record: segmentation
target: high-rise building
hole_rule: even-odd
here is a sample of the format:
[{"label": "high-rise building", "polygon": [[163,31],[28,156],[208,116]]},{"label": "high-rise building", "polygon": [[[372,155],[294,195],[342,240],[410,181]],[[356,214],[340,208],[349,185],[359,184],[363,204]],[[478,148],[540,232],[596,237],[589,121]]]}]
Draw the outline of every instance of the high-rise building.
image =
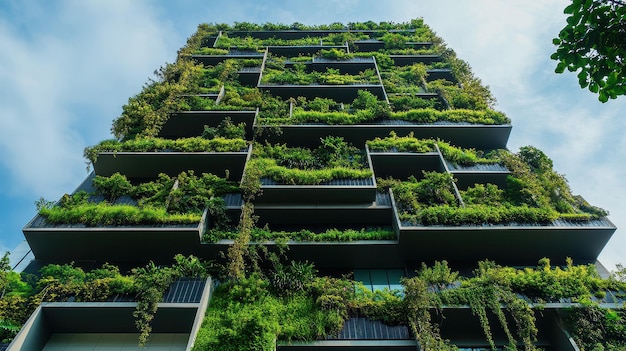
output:
[{"label": "high-rise building", "polygon": [[[270,268],[267,284],[290,290],[298,280],[288,264],[277,270],[272,253],[282,252],[284,262],[314,268],[340,285],[342,275],[361,283],[357,289],[376,302],[374,294],[400,300],[414,298],[415,290],[400,279],[416,277],[429,284],[423,295],[463,288],[464,284],[425,278],[424,264],[452,276],[449,266],[467,280],[475,268],[478,279],[514,268],[547,276],[588,273],[595,260],[616,229],[603,211],[572,194],[564,178],[553,170],[551,160],[537,148],[525,147],[514,153],[506,148],[512,122],[494,107],[495,99],[470,70],[420,19],[401,24],[367,22],[308,27],[301,25],[202,25],[179,52],[177,62],[162,67],[157,78],[130,100],[111,128],[116,138],[85,149],[94,170],[78,188],[55,204],[42,203],[41,210],[23,229],[28,245],[18,269],[35,272],[46,263],[71,263],[89,270],[106,262],[129,268],[149,263],[170,264],[177,253],[226,262],[226,277],[246,277],[246,262]],[[276,334],[278,350],[340,349],[345,350],[413,350],[417,347],[434,348],[439,337],[463,349],[527,347],[525,336],[532,335],[536,347],[558,350],[577,350],[562,322],[562,310],[577,304],[565,293],[546,301],[544,291],[512,290],[493,277],[489,294],[497,306],[478,307],[461,299],[458,304],[426,305],[399,313],[405,317],[376,319],[361,306],[343,316],[343,329],[305,341]],[[77,350],[97,346],[94,350],[135,348],[132,312],[135,302],[70,302],[43,303],[31,317],[9,350]],[[169,289],[154,320],[150,350],[192,349],[209,322],[202,322],[212,287],[211,280],[176,281]],[[533,316],[538,332],[511,336],[528,325],[511,306],[521,300]],[[340,293],[315,302],[321,311],[340,310]],[[599,305],[622,302],[618,293],[595,297]],[[265,336],[251,324],[243,328],[253,340]],[[236,349],[225,344],[237,336],[219,339],[223,349]],[[427,321],[417,319],[418,311],[426,311]]]}]

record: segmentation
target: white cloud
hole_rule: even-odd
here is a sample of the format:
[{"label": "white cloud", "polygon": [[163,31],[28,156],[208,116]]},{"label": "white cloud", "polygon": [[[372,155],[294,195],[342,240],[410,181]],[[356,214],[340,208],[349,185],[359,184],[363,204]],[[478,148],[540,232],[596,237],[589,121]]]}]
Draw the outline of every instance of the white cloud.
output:
[{"label": "white cloud", "polygon": [[[13,187],[3,191],[42,194],[58,194],[72,190],[85,174],[81,148],[98,140],[82,138],[106,138],[112,119],[119,114],[121,106],[129,96],[139,91],[142,84],[155,68],[162,64],[165,58],[174,59],[176,50],[183,43],[170,33],[168,22],[161,20],[145,3],[121,1],[111,2],[64,1],[56,6],[54,15],[34,8],[29,14],[28,27],[34,33],[31,37],[6,23],[0,22],[0,35],[3,39],[3,49],[0,55],[0,76],[4,83],[0,90],[0,95],[4,101],[0,105],[1,122],[0,145],[5,156],[0,161],[9,171]],[[75,131],[82,128],[80,135]],[[50,28],[45,30],[34,26]]]}]

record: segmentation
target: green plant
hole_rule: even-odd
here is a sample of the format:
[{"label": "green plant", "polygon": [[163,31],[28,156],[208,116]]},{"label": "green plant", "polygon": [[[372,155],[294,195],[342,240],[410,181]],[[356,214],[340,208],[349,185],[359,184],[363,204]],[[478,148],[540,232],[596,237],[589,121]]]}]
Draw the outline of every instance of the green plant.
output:
[{"label": "green plant", "polygon": [[[91,195],[82,190],[72,195],[64,195],[58,206],[42,208],[38,212],[51,224],[84,224],[88,226],[149,225],[169,223],[173,224],[198,223],[205,208],[210,207],[212,212],[217,215],[224,203],[212,199],[230,192],[236,192],[239,188],[234,183],[210,174],[203,174],[198,178],[191,170],[189,173],[183,172],[177,176],[178,187],[173,188],[174,179],[162,174],[158,180],[140,184],[129,188],[129,183],[125,176],[115,174],[110,177],[96,177],[95,184],[99,191],[114,200],[116,196],[127,195],[137,200],[137,205],[119,204],[114,204],[107,202],[94,203],[89,201]],[[217,219],[226,217],[215,216]]]},{"label": "green plant", "polygon": [[232,121],[230,117],[225,118],[216,128],[205,126],[202,135],[203,138],[208,139],[213,139],[217,137],[222,137],[228,139],[245,139],[245,130],[246,124],[243,122],[235,125]]},{"label": "green plant", "polygon": [[373,172],[364,166],[364,159],[360,151],[346,143],[343,138],[330,136],[320,140],[322,145],[314,150],[302,148],[289,148],[285,145],[258,145],[253,152],[253,156],[246,169],[256,169],[260,171],[260,177],[267,177],[279,182],[287,184],[318,184],[332,180],[342,178],[357,179],[370,177]]},{"label": "green plant", "polygon": [[[330,229],[323,231],[317,232],[306,229],[295,231],[273,231],[266,228],[255,228],[251,229],[250,240],[259,243],[270,241],[275,241],[279,242],[286,241],[302,241],[325,242],[338,242],[362,240],[394,240],[398,237],[394,231],[386,229]],[[204,234],[203,239],[204,242],[215,242],[225,239],[236,239],[239,235],[239,231],[218,229],[211,229]]]}]

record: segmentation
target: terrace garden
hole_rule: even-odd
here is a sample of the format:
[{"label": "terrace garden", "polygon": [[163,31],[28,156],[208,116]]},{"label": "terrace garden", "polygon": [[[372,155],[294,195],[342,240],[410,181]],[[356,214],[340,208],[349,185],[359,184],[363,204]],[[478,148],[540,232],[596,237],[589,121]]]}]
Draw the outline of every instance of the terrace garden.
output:
[{"label": "terrace garden", "polygon": [[313,71],[307,73],[305,63],[295,63],[292,68],[281,67],[280,62],[273,62],[268,60],[264,69],[261,84],[294,85],[355,85],[380,84],[379,77],[374,69],[367,69],[357,74],[341,74],[338,69],[328,68],[323,72]]},{"label": "terrace garden", "polygon": [[177,254],[170,266],[157,266],[151,263],[143,267],[136,267],[127,272],[121,271],[119,267],[106,263],[99,267],[88,270],[69,264],[49,264],[44,266],[35,274],[25,273],[19,274],[10,270],[8,263],[8,254],[4,254],[0,270],[0,285],[2,289],[0,296],[0,344],[10,342],[39,304],[43,302],[64,302],[69,301],[86,302],[132,301],[137,302],[134,314],[139,335],[138,344],[143,346],[147,341],[152,330],[151,322],[166,291],[175,281],[184,277],[207,278],[207,264],[192,256],[186,257]]},{"label": "terrace garden", "polygon": [[[250,238],[251,242],[262,243],[270,241],[281,242],[344,242],[362,240],[394,240],[398,237],[395,232],[389,229],[373,229],[369,228],[353,229],[336,229],[336,228],[319,231],[304,229],[293,231],[289,231],[271,230],[267,228],[254,228],[251,232]],[[210,229],[203,236],[203,242],[216,242],[224,239],[229,240],[235,239],[240,233],[236,230]]]},{"label": "terrace garden", "polygon": [[278,100],[283,106],[283,113],[267,115],[262,109],[259,123],[267,125],[284,125],[314,123],[319,123],[333,125],[348,125],[374,123],[385,120],[409,121],[418,124],[435,124],[439,122],[446,122],[466,124],[500,125],[510,123],[509,119],[502,113],[490,109],[482,110],[461,109],[441,110],[441,101],[409,95],[397,95],[390,99],[390,105],[380,100],[370,92],[363,90],[358,90],[358,96],[349,104],[342,104],[327,98],[316,98],[308,100],[301,97],[291,101],[293,108],[289,116],[288,111],[288,105],[282,100]]},{"label": "terrace garden", "polygon": [[[533,226],[548,225],[556,221],[589,222],[608,214],[572,194],[564,177],[553,170],[551,161],[541,150],[524,146],[518,153],[460,148],[449,143],[462,134],[469,139],[486,135],[476,125],[503,126],[511,123],[503,113],[494,110],[495,99],[464,61],[459,60],[420,19],[401,24],[371,22],[317,26],[236,23],[229,25],[200,25],[174,63],[162,67],[140,93],[130,98],[111,128],[115,138],[86,149],[84,154],[93,164],[101,153],[148,152],[177,152],[194,153],[240,151],[247,146],[253,150],[240,185],[212,174],[188,172],[150,179],[130,179],[125,175],[97,176],[71,196],[67,194],[57,203],[38,201],[39,220],[49,227],[112,227],[117,232],[122,227],[145,226],[147,235],[136,240],[140,245],[159,228],[198,224],[208,212],[211,217],[211,229],[192,233],[194,246],[200,233],[205,244],[226,240],[227,250],[209,265],[194,259],[174,258],[180,268],[160,268],[151,263],[124,276],[110,264],[83,274],[70,265],[44,267],[40,281],[3,272],[0,293],[0,330],[2,338],[11,339],[37,303],[73,298],[79,301],[102,300],[114,294],[139,295],[138,326],[144,342],[150,331],[149,321],[166,285],[175,277],[213,274],[220,281],[195,342],[194,350],[274,350],[276,345],[336,338],[349,319],[364,318],[406,328],[425,350],[453,350],[457,349],[438,332],[445,323],[446,309],[469,309],[484,332],[484,348],[537,350],[537,322],[548,303],[570,303],[571,310],[558,309],[581,350],[625,350],[624,308],[606,308],[605,302],[624,300],[624,270],[610,279],[601,279],[592,266],[575,266],[570,259],[565,267],[552,267],[546,258],[535,268],[502,267],[490,261],[479,262],[472,275],[462,276],[442,262],[426,265],[401,280],[403,290],[371,291],[350,276],[321,276],[312,263],[287,261],[282,252],[288,242],[340,242],[374,240],[398,240],[398,231],[383,226],[363,228],[347,225],[338,229],[320,222],[306,229],[276,230],[257,226],[254,206],[276,212],[297,203],[302,213],[310,208],[339,206],[369,210],[379,191],[390,190],[396,202],[385,206],[390,218],[395,204],[402,227],[481,227],[511,225]],[[509,172],[505,186],[484,182],[461,187],[450,172],[427,172],[403,179],[375,178],[371,153],[433,153],[451,166],[500,165]],[[254,128],[225,118],[192,137],[166,139],[157,136],[171,117],[188,111],[259,111]],[[300,146],[285,144],[279,138],[289,125],[389,125],[386,132],[375,132],[353,145],[337,134],[341,128],[322,130],[319,147],[306,140]],[[271,94],[276,85],[321,85],[339,85],[378,84],[379,96],[357,85],[342,102],[335,90],[322,97],[317,90],[307,96]],[[373,139],[403,125],[439,125],[458,129],[422,139],[395,134]],[[223,194],[241,193],[241,219],[235,230],[229,222]],[[311,50],[290,55],[267,46],[314,46]],[[246,71],[260,72],[262,86],[241,81]],[[310,31],[289,40],[271,32],[277,30]],[[352,72],[338,66],[361,62],[375,67]],[[270,144],[261,132],[275,133],[278,141]],[[494,338],[497,329],[506,335],[504,344]],[[361,186],[366,192],[339,196]],[[334,66],[323,70],[314,65],[319,62]],[[498,141],[499,148],[506,144],[507,132]],[[146,257],[153,255],[157,245],[145,251]],[[201,61],[196,54],[216,57]],[[399,63],[398,55],[413,56]],[[172,250],[188,249],[186,242]],[[361,134],[368,126],[351,130]],[[299,142],[297,133],[289,142]]]},{"label": "terrace garden", "polygon": [[204,174],[197,176],[191,172],[182,172],[175,178],[163,174],[156,180],[134,184],[123,175],[118,173],[108,177],[96,176],[93,180],[93,193],[82,190],[71,195],[65,194],[57,204],[39,200],[39,214],[51,225],[70,224],[90,226],[109,226],[187,224],[200,222],[204,211],[208,208],[211,213],[223,213],[224,203],[220,196],[227,193],[238,191],[238,187],[233,183],[210,174]]},{"label": "terrace garden", "polygon": [[[623,301],[626,288],[622,269],[609,279],[600,278],[592,265],[574,265],[571,259],[565,267],[553,267],[547,259],[540,260],[537,266],[521,269],[500,266],[490,261],[480,262],[472,274],[463,276],[449,267],[445,261],[423,266],[408,277],[401,280],[402,290],[371,290],[349,276],[333,277],[319,274],[312,264],[304,262],[283,263],[278,257],[270,255],[262,268],[250,264],[247,275],[239,279],[229,279],[217,272],[225,272],[224,262],[206,263],[194,257],[175,256],[172,266],[157,266],[151,263],[125,272],[110,263],[86,271],[72,264],[43,266],[36,277],[10,272],[5,254],[1,271],[2,294],[0,300],[1,337],[3,342],[10,341],[37,305],[43,301],[65,301],[70,298],[76,302],[105,301],[124,296],[138,302],[135,314],[141,345],[149,339],[151,331],[151,319],[168,286],[180,277],[206,277],[210,271],[221,281],[213,295],[194,345],[194,350],[274,350],[275,340],[280,344],[334,338],[349,319],[363,317],[390,325],[405,325],[412,336],[426,349],[455,350],[454,341],[444,340],[438,329],[446,326],[445,318],[452,308],[469,308],[483,331],[485,348],[504,347],[511,349],[537,350],[537,319],[549,309],[551,302],[568,301],[572,307],[562,313],[563,318],[580,350],[606,349],[619,351],[625,347],[624,309],[602,307],[606,300]],[[506,337],[505,344],[496,344],[494,333],[504,328]]]},{"label": "terrace garden", "polygon": [[377,138],[366,143],[372,152],[406,152],[423,153],[440,151],[445,160],[455,164],[469,166],[477,164],[493,164],[502,162],[498,153],[504,150],[485,153],[479,150],[459,148],[441,140],[425,139],[417,139],[411,134],[405,137],[399,137],[393,131],[388,138]]},{"label": "terrace garden", "polygon": [[[459,191],[455,185],[453,175],[449,173],[426,172],[419,180],[413,176],[407,181],[391,179],[378,179],[379,187],[391,187],[399,212],[400,219],[405,225],[446,226],[475,225],[489,225],[513,223],[548,224],[558,219],[569,221],[587,221],[605,217],[607,212],[589,204],[579,196],[572,195],[566,180],[552,169],[552,161],[540,150],[528,146],[520,149],[520,153],[514,154],[501,150],[486,159],[481,159],[471,152],[461,153],[450,148],[442,148],[442,154],[459,155],[457,160],[452,156],[452,161],[467,164],[483,162],[501,162],[512,172],[507,178],[506,188],[502,189],[493,184],[478,184]],[[405,147],[429,151],[428,142]],[[386,145],[401,145],[402,139],[394,138],[393,142]]]},{"label": "terrace garden", "polygon": [[[462,277],[444,262],[437,262],[432,266],[423,265],[412,277],[402,279],[403,290],[383,290],[371,291],[359,282],[346,277],[340,278],[318,275],[313,265],[300,262],[285,264],[273,261],[272,268],[253,272],[244,278],[220,285],[216,291],[194,346],[194,350],[273,350],[277,339],[279,345],[335,338],[349,319],[363,317],[390,325],[404,325],[423,348],[430,350],[455,350],[454,341],[444,340],[438,329],[446,326],[445,318],[452,308],[469,308],[483,331],[485,348],[505,347],[509,349],[537,350],[537,328],[535,324],[546,302],[567,299],[574,302],[572,309],[565,314],[567,322],[575,327],[574,338],[583,350],[589,350],[600,344],[621,349],[624,345],[623,310],[597,307],[607,293],[618,292],[623,299],[624,283],[617,279],[600,279],[592,266],[574,266],[571,261],[566,267],[550,267],[549,260],[543,259],[536,268],[517,269],[499,266],[489,261],[480,262],[471,276]],[[496,343],[494,332],[504,329],[504,344]],[[582,330],[583,325],[593,331],[592,337]],[[589,324],[591,318],[596,319],[597,324]]]},{"label": "terrace garden", "polygon": [[181,138],[173,140],[154,137],[140,137],[123,141],[119,141],[115,139],[106,140],[94,146],[88,147],[84,150],[84,156],[92,163],[96,163],[99,153],[106,152],[237,152],[246,148],[248,144],[245,139],[245,123],[234,124],[228,117],[216,127],[211,127],[205,126],[202,135],[197,137]]},{"label": "terrace garden", "polygon": [[345,142],[342,138],[329,136],[321,140],[321,145],[313,150],[305,148],[292,148],[285,145],[256,145],[253,151],[253,157],[248,164],[247,168],[259,169],[261,178],[267,178],[280,184],[319,184],[336,179],[360,179],[372,177],[372,172],[368,166],[365,156],[361,151]]}]

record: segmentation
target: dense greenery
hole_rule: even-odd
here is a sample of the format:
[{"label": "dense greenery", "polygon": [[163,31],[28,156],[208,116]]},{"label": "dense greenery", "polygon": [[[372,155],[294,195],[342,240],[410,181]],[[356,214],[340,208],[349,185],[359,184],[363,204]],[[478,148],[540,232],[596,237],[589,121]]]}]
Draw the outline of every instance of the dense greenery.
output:
[{"label": "dense greenery", "polygon": [[[250,240],[254,242],[261,243],[269,241],[302,241],[325,242],[341,242],[361,240],[396,240],[396,235],[394,231],[387,229],[348,229],[344,230],[334,229],[330,229],[320,232],[316,232],[308,229],[304,229],[297,231],[275,231],[264,228],[255,228],[251,231]],[[203,242],[215,242],[225,239],[236,239],[240,232],[233,230],[226,230],[210,229],[203,236]]]},{"label": "dense greenery", "polygon": [[267,68],[264,70],[261,83],[264,84],[290,85],[346,85],[369,84],[380,84],[377,74],[373,69],[367,69],[356,75],[346,74],[341,74],[338,69],[328,68],[323,72],[315,71],[307,72],[305,63],[297,63],[291,68],[280,67],[276,68]]},{"label": "dense greenery", "polygon": [[[330,45],[343,45],[347,43],[354,49],[358,49],[358,44],[354,45],[354,41],[373,39],[381,41],[387,51],[394,52],[412,47],[411,42],[430,42],[438,40],[420,18],[409,22],[400,24],[384,22],[378,24],[371,22],[342,24],[337,22],[331,25],[309,26],[297,23],[291,25],[277,24],[269,24],[260,25],[243,22],[231,26],[224,24],[203,24],[198,27],[198,33],[187,42],[192,53],[206,53],[204,45],[209,37],[216,37],[219,30],[223,31],[216,43],[217,48],[232,48],[256,50],[268,46],[277,46],[292,45],[307,46]],[[228,31],[238,31],[251,32],[261,30],[333,30],[338,32],[327,34],[317,34],[312,33],[308,36],[298,39],[287,40],[276,37],[261,39],[255,37],[249,33],[228,33]],[[371,32],[345,31],[350,29],[363,30],[369,30]],[[384,33],[389,29],[402,30],[394,33]]]},{"label": "dense greenery", "polygon": [[2,327],[0,331],[0,342],[6,342],[12,339],[29,316],[41,302],[62,302],[70,300],[78,302],[104,302],[115,296],[121,295],[136,299],[138,303],[134,314],[138,331],[140,335],[138,342],[144,345],[151,331],[151,322],[165,291],[174,280],[183,277],[207,277],[207,264],[192,256],[175,255],[172,266],[159,267],[151,263],[143,267],[137,267],[123,274],[117,266],[105,263],[100,267],[86,271],[72,264],[49,264],[42,267],[38,276],[25,273],[19,274],[11,271],[8,265],[8,253],[3,257],[0,269],[0,284],[5,286],[0,297],[0,319]]},{"label": "dense greenery", "polygon": [[[127,104],[123,106],[122,114],[113,123],[112,131],[117,139],[132,139],[136,137],[147,137],[156,136],[162,125],[166,123],[171,114],[179,111],[194,110],[219,110],[248,109],[260,106],[261,102],[261,94],[257,89],[241,87],[238,78],[238,70],[249,65],[257,65],[259,60],[241,60],[231,59],[223,61],[213,66],[204,66],[196,63],[186,57],[180,57],[175,63],[166,65],[155,72],[156,79],[149,81],[140,93],[130,98]],[[198,94],[215,93],[219,91],[220,87],[225,87],[225,92],[219,103],[209,98],[198,96]]]},{"label": "dense greenery", "polygon": [[[140,93],[130,98],[120,117],[114,121],[112,131],[118,140],[155,136],[173,112],[191,110],[235,110],[261,108],[261,122],[272,125],[307,123],[354,124],[392,118],[422,123],[433,123],[440,121],[486,124],[505,124],[511,122],[502,114],[492,110],[495,101],[488,90],[472,73],[467,63],[459,60],[421,19],[401,24],[364,22],[345,25],[337,23],[330,26],[306,26],[296,23],[291,26],[270,24],[260,26],[247,23],[238,23],[233,26],[222,24],[202,24],[180,52],[175,63],[166,65],[156,72],[156,78],[148,82]],[[226,48],[237,47],[237,50],[257,50],[269,45],[318,45],[323,44],[349,45],[350,53],[334,48],[322,49],[316,55],[287,58],[270,56],[266,59],[263,74],[263,82],[269,84],[295,84],[299,85],[320,84],[379,84],[379,77],[374,70],[368,69],[357,75],[341,74],[336,68],[321,72],[306,70],[306,63],[317,57],[339,61],[362,57],[376,59],[387,92],[412,93],[390,99],[393,114],[383,101],[376,108],[351,106],[337,111],[322,111],[310,110],[296,111],[290,117],[284,101],[267,95],[254,88],[241,87],[237,74],[244,67],[260,67],[261,59],[237,59],[235,55],[212,66],[197,65],[189,56],[193,52],[214,55],[224,55],[230,52]],[[303,30],[326,28],[367,28],[368,32],[339,32],[290,40],[275,38],[259,39],[249,32],[256,30],[275,30],[279,28],[297,28]],[[407,66],[395,66],[389,54],[418,55],[426,53],[441,53],[441,61],[426,65],[419,63]],[[428,68],[450,68],[459,83],[442,80],[426,82]],[[359,41],[374,39],[383,44],[377,51],[359,51]],[[439,93],[441,98],[432,100],[415,97],[413,93],[424,91]],[[196,94],[216,93],[223,88],[225,93],[216,100]],[[222,31],[215,48],[206,45]],[[413,43],[432,42],[432,47],[424,49]],[[384,28],[397,28],[395,33],[383,33]],[[290,68],[285,68],[285,61],[297,62]],[[243,32],[228,34],[230,30]],[[452,111],[440,111],[450,107]]]},{"label": "dense greenery", "polygon": [[366,142],[372,152],[381,151],[414,152],[419,153],[436,152],[435,144],[446,160],[452,163],[464,166],[468,166],[476,164],[491,164],[501,162],[496,152],[492,152],[485,154],[481,150],[459,148],[440,140],[426,139],[416,139],[411,132],[407,137],[398,137],[395,132],[391,132],[389,137],[382,139],[378,137],[372,140]]},{"label": "dense greenery", "polygon": [[200,137],[192,137],[190,138],[182,138],[174,140],[158,138],[139,138],[120,142],[114,139],[104,141],[95,146],[89,147],[85,150],[85,154],[91,162],[96,162],[98,153],[105,152],[151,152],[160,151],[183,152],[239,152],[247,146],[247,142],[243,139],[228,139],[221,137],[216,137],[211,139],[207,139]]},{"label": "dense greenery", "polygon": [[400,209],[400,219],[415,225],[473,225],[519,223],[550,223],[559,218],[571,221],[585,221],[606,216],[606,211],[590,205],[579,196],[573,196],[564,177],[552,170],[552,162],[541,150],[529,146],[521,148],[519,153],[515,154],[502,150],[497,153],[498,157],[512,173],[507,178],[507,185],[504,190],[493,184],[477,184],[461,191],[457,195],[452,175],[446,173],[426,172],[421,180],[411,177],[408,181],[386,180],[379,181],[379,186],[389,186],[393,191],[396,202]]},{"label": "dense greenery", "polygon": [[284,144],[270,145],[257,145],[253,151],[253,157],[248,163],[246,169],[256,169],[260,171],[260,176],[270,178],[282,184],[318,184],[335,179],[357,179],[371,177],[373,172],[368,168],[364,155],[359,150],[345,142],[343,138],[330,136],[321,140],[321,145],[314,150],[297,147],[288,147]]},{"label": "dense greenery", "polygon": [[603,103],[618,96],[626,94],[626,34],[626,3],[620,0],[573,0],[563,11],[568,15],[565,26],[553,41],[557,48],[551,58],[558,61],[555,73],[563,73],[566,69],[571,72],[578,72],[579,84],[581,88],[588,88],[591,92],[599,94],[598,98]]},{"label": "dense greenery", "polygon": [[450,122],[492,125],[509,124],[510,120],[503,113],[489,109],[482,110],[466,109],[441,110],[433,107],[440,107],[436,100],[426,100],[412,95],[397,96],[390,101],[391,107],[385,102],[380,100],[370,92],[363,90],[358,90],[358,96],[349,104],[340,104],[331,99],[323,98],[316,98],[311,100],[301,97],[291,100],[293,107],[290,117],[288,113],[288,105],[283,99],[275,99],[276,102],[267,102],[277,106],[281,106],[279,110],[275,108],[276,113],[267,113],[262,109],[259,122],[266,125],[283,125],[313,123],[321,123],[333,125],[348,125],[368,123],[390,119],[408,121],[421,124],[430,124],[440,122]]},{"label": "dense greenery", "polygon": [[[270,269],[248,267],[244,276],[221,284],[214,293],[194,346],[195,350],[273,350],[274,341],[306,341],[326,338],[340,331],[345,321],[352,317],[366,317],[386,323],[408,325],[417,339],[430,350],[453,350],[455,346],[441,338],[435,320],[445,319],[446,310],[441,307],[469,306],[484,330],[486,344],[513,349],[535,350],[537,308],[548,302],[564,299],[579,304],[565,314],[565,320],[581,350],[603,349],[618,350],[624,347],[624,310],[601,308],[592,301],[610,291],[624,295],[626,284],[618,274],[609,279],[600,279],[593,265],[574,265],[570,259],[565,267],[551,267],[549,259],[542,259],[536,268],[503,267],[489,261],[480,262],[472,276],[464,277],[449,267],[445,261],[429,266],[423,264],[413,277],[402,279],[403,292],[384,290],[371,292],[359,282],[350,279],[318,276],[315,268],[310,263],[292,262],[283,265],[275,256],[269,259]],[[110,264],[88,271],[72,265],[53,264],[42,267],[40,279],[21,276],[4,267],[0,276],[4,289],[0,301],[0,321],[15,328],[3,328],[4,338],[11,338],[28,316],[41,301],[65,301],[70,297],[76,301],[105,301],[115,295],[134,296],[138,301],[135,313],[141,343],[145,343],[151,331],[151,321],[165,290],[176,278],[189,276],[206,277],[209,266],[196,258],[177,255],[171,267],[159,267],[151,263],[131,270],[129,274],[122,274],[118,268]],[[504,331],[509,340],[508,345],[495,345],[492,333],[494,327]],[[496,316],[494,321],[488,314]]]},{"label": "dense greenery", "polygon": [[[88,226],[146,225],[188,223],[199,223],[203,212],[207,208],[212,212],[217,212],[224,207],[224,203],[220,196],[226,193],[238,191],[238,187],[232,183],[216,176],[204,173],[200,177],[191,172],[183,172],[174,178],[161,174],[157,180],[134,185],[123,175],[117,173],[109,177],[96,176],[92,181],[97,193],[91,194],[84,191],[80,191],[72,195],[65,194],[57,206],[43,206],[38,212],[51,224],[84,224]],[[115,201],[122,196],[128,196],[138,205],[119,204]],[[94,203],[92,199],[96,195],[104,196],[104,201]]]},{"label": "dense greenery", "polygon": [[[212,216],[212,229],[203,235],[203,241],[234,240],[217,265],[220,282],[195,343],[195,350],[273,350],[275,341],[315,340],[335,335],[349,317],[363,317],[408,326],[425,349],[444,350],[456,348],[440,336],[437,321],[445,317],[445,306],[469,306],[484,330],[486,346],[533,350],[537,333],[534,308],[561,299],[581,304],[566,317],[574,337],[584,350],[624,349],[624,311],[598,308],[593,301],[609,291],[623,295],[626,284],[615,279],[601,280],[592,266],[551,267],[546,258],[535,268],[518,269],[481,261],[472,277],[462,277],[443,262],[420,268],[412,278],[402,279],[403,291],[371,291],[352,279],[317,276],[314,266],[306,262],[281,263],[277,255],[259,242],[310,241],[393,240],[396,233],[387,229],[274,231],[257,227],[253,203],[261,188],[261,178],[270,178],[281,184],[318,184],[340,178],[365,178],[373,176],[362,152],[334,135],[322,139],[320,147],[313,149],[263,144],[259,135],[240,187],[212,175],[187,173],[140,183],[119,174],[93,179],[94,193],[79,192],[64,196],[56,206],[40,201],[40,213],[50,224],[83,224],[89,226],[197,224],[206,208]],[[207,127],[199,137],[167,141],[155,137],[173,112],[195,110],[260,110],[259,122],[268,125],[309,123],[360,124],[392,119],[424,124],[443,122],[495,125],[511,123],[504,114],[494,110],[495,98],[463,62],[419,19],[406,23],[370,22],[316,26],[242,23],[201,25],[180,51],[176,62],[160,68],[139,94],[131,97],[111,129],[116,138],[87,149],[84,154],[93,162],[100,151],[236,151],[245,147],[244,126],[225,122],[217,128]],[[421,225],[480,225],[516,223],[550,223],[556,219],[587,220],[603,217],[607,213],[586,203],[582,198],[572,195],[565,179],[552,169],[552,161],[536,148],[524,147],[516,155],[502,150],[492,153],[457,148],[443,141],[393,135],[367,143],[374,150],[429,152],[439,149],[447,160],[456,164],[503,163],[511,172],[505,188],[480,183],[458,192],[451,174],[431,173],[404,181],[380,179],[380,187],[392,187],[402,220]],[[135,315],[142,344],[148,339],[151,321],[165,290],[178,276],[206,276],[208,266],[197,259],[177,256],[174,267],[159,267],[151,263],[124,275],[112,264],[87,272],[72,265],[48,265],[41,270],[41,280],[11,272],[5,255],[0,266],[0,338],[10,339],[40,301],[102,301],[117,293],[136,297],[139,301]],[[264,61],[263,82],[270,84],[379,84],[379,77],[372,68],[357,75],[343,74],[338,70],[312,71],[307,64],[317,59],[342,61],[375,58],[390,102],[382,101],[368,91],[359,91],[356,99],[347,105],[329,99],[281,98],[239,82],[239,73],[243,68],[260,67]],[[269,56],[264,60],[235,58],[241,50],[265,55],[267,45],[335,45],[343,48],[323,48],[317,53],[288,58]],[[343,30],[289,41],[275,37],[259,40],[250,30]],[[241,218],[235,230],[228,221],[221,194],[242,192],[243,202]],[[440,63],[396,66],[391,55],[417,55],[439,53]],[[201,65],[190,59],[192,54],[233,55],[214,65]],[[451,69],[454,80],[429,80],[429,69]],[[496,345],[491,332],[502,328],[508,339],[508,345]],[[364,40],[382,47],[375,52],[364,51]],[[423,98],[422,92],[437,93],[437,98]],[[608,86],[615,81],[612,72],[604,83]],[[213,48],[210,44],[222,32]]]},{"label": "dense greenery", "polygon": [[[352,317],[367,317],[390,324],[402,324],[410,326],[415,336],[426,349],[441,350],[454,350],[455,346],[442,339],[434,320],[446,319],[445,306],[469,306],[484,330],[486,345],[536,351],[535,343],[537,336],[535,306],[562,298],[567,298],[586,306],[593,297],[602,295],[607,290],[624,290],[626,283],[615,279],[600,279],[593,266],[575,266],[570,260],[565,268],[551,267],[548,259],[542,259],[536,268],[519,269],[499,266],[491,261],[480,262],[472,277],[462,277],[443,261],[430,266],[423,265],[414,277],[402,280],[403,292],[385,290],[371,292],[360,283],[346,278],[318,277],[311,264],[294,262],[284,265],[274,261],[272,269],[255,271],[243,279],[222,284],[216,291],[194,346],[195,350],[272,350],[276,339],[280,341],[303,341],[321,339],[332,336],[340,330],[345,320]],[[613,324],[612,330],[623,332],[623,311],[591,307],[602,312],[589,318],[584,314],[578,324],[599,322]],[[508,338],[508,345],[496,345],[492,335],[493,328],[502,329]],[[618,334],[612,333],[614,342],[623,345]],[[587,336],[574,334],[580,341]],[[494,314],[495,320],[488,318],[488,314]],[[602,342],[594,335],[596,342]]]}]

